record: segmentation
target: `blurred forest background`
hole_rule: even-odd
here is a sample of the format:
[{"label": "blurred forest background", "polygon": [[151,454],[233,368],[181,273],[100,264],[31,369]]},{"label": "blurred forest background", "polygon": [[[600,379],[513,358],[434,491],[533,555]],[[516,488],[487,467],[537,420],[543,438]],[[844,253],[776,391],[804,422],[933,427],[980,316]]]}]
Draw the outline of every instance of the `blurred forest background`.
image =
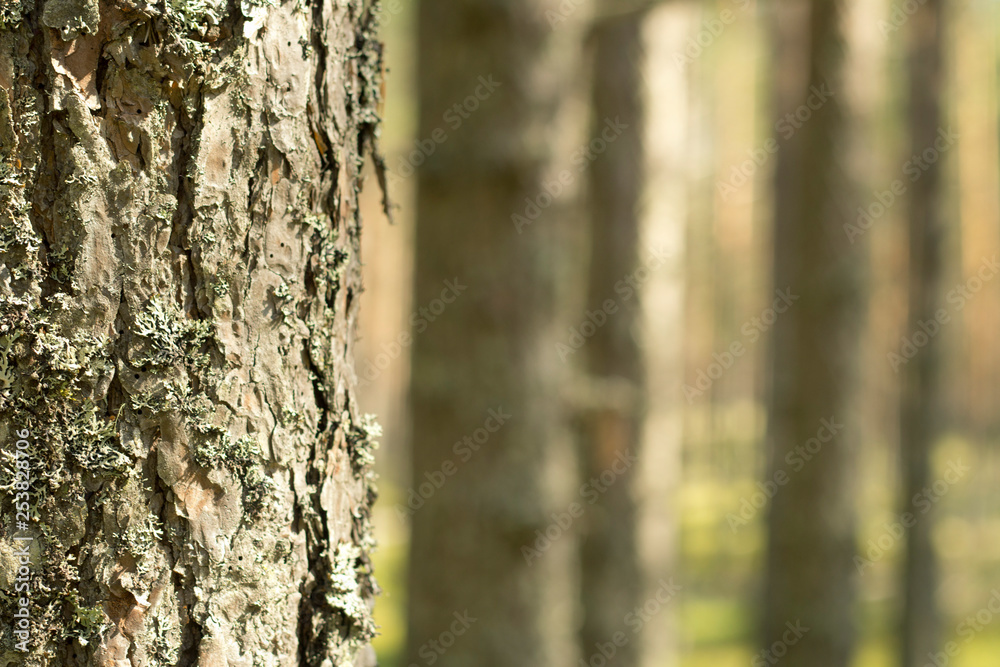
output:
[{"label": "blurred forest background", "polygon": [[1000,344],[1000,112],[1000,4],[994,0],[737,0],[592,3],[584,0],[381,0],[388,72],[382,141],[396,222],[386,222],[377,188],[366,189],[365,292],[355,359],[364,410],[378,414],[384,430],[379,466],[377,651],[381,665],[730,667],[786,664],[796,667],[994,667],[1000,663]]}]

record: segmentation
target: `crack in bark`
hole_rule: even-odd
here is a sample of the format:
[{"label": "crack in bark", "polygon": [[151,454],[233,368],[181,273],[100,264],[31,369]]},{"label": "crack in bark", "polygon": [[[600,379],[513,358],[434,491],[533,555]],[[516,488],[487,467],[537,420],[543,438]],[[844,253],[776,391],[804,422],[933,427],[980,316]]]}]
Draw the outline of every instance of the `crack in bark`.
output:
[{"label": "crack in bark", "polygon": [[[179,140],[179,148],[174,163],[177,180],[175,195],[176,205],[172,216],[170,244],[176,254],[183,256],[188,270],[188,288],[194,311],[198,311],[196,293],[197,283],[188,233],[195,214],[191,200],[194,187],[189,171],[192,167],[196,145],[196,134],[201,125],[202,99],[199,93],[195,117],[190,116],[183,102],[177,108],[177,127],[181,128],[184,134]],[[193,591],[196,581],[195,571],[189,566],[184,573],[175,571],[174,566],[172,572],[181,621],[181,643],[182,651],[176,667],[189,667],[198,664],[204,628],[200,620],[196,618],[194,608],[197,602],[194,598]],[[171,551],[172,559],[175,564],[183,560],[184,554],[181,546],[181,553],[175,554]],[[191,306],[185,298],[182,306],[183,312],[191,312]],[[198,378],[192,377],[192,389],[196,390]],[[181,267],[174,267],[179,273],[178,278],[184,277]],[[178,519],[179,526],[186,522]],[[168,500],[164,494],[164,506]],[[184,297],[183,288],[179,296]]]}]

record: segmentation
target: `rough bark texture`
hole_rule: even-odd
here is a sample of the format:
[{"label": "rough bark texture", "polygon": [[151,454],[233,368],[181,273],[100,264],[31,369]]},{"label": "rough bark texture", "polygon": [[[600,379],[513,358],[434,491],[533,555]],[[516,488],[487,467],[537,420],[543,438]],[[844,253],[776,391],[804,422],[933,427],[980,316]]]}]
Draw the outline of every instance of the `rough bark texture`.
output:
[{"label": "rough bark texture", "polygon": [[[800,298],[774,323],[769,440],[771,469],[768,480],[780,471],[787,475],[787,484],[780,486],[771,502],[762,650],[770,650],[776,641],[788,648],[783,663],[816,667],[846,667],[850,662],[854,638],[852,618],[855,540],[853,465],[859,427],[852,400],[857,384],[856,362],[861,322],[865,258],[862,239],[850,245],[843,224],[853,222],[857,205],[844,168],[848,136],[842,72],[844,49],[842,33],[843,5],[840,0],[811,0],[807,3],[781,2],[775,12],[777,23],[775,77],[778,118],[805,108],[812,94],[812,113],[791,138],[782,143],[775,175],[774,288],[789,289]],[[796,450],[818,444],[822,446],[808,462]],[[815,91],[823,85],[834,92],[819,106]],[[798,621],[809,630],[801,637],[787,630]]]},{"label": "rough bark texture", "polygon": [[[152,665],[345,665],[370,663],[372,576],[369,568],[372,441],[378,426],[355,411],[350,347],[359,291],[359,168],[376,131],[380,57],[371,11],[360,2],[217,3],[210,0],[171,0],[153,5],[125,0],[26,0],[4,4],[0,32],[0,471],[3,534],[0,540],[0,664],[129,666]],[[14,536],[31,536],[29,653],[14,651],[10,621],[19,602],[10,593],[18,566]],[[30,527],[14,524],[15,431],[29,429]]]},{"label": "rough bark texture", "polygon": [[[591,137],[599,137],[611,118],[629,126],[589,168],[590,267],[589,272],[588,309],[601,312],[607,299],[614,301],[617,307],[584,347],[586,381],[593,389],[593,399],[581,416],[583,483],[615,471],[622,461],[637,456],[644,413],[644,364],[638,340],[641,333],[639,296],[626,299],[614,288],[639,268],[640,204],[644,183],[645,162],[642,101],[642,25],[645,12],[635,12],[597,22],[593,31],[594,52]],[[638,551],[638,511],[635,495],[636,466],[629,466],[597,499],[586,515],[581,543],[581,595],[584,617],[580,635],[583,654],[587,660],[615,635],[626,629],[625,618],[642,603],[643,584]],[[607,664],[619,667],[639,666],[642,641],[630,641],[618,649]]]},{"label": "rough bark texture", "polygon": [[[903,494],[901,513],[914,513],[913,499],[932,483],[932,449],[940,434],[942,413],[941,376],[942,339],[932,335],[915,358],[901,367],[900,426]],[[929,164],[918,180],[910,185],[909,206],[909,281],[908,332],[921,331],[921,323],[935,321],[935,314],[944,304],[942,285],[946,232],[942,208],[942,159]],[[933,516],[924,516],[908,529],[903,574],[903,604],[901,624],[901,667],[921,667],[939,647],[940,632],[936,592],[938,584],[937,566],[932,540]],[[941,101],[944,92],[942,82],[943,16],[941,0],[927,0],[910,20],[909,96],[910,154],[919,154],[935,143],[942,125]]]},{"label": "rough bark texture", "polygon": [[[412,512],[407,663],[488,667],[565,666],[575,664],[577,525],[561,530],[552,515],[566,512],[575,498],[576,466],[565,407],[559,393],[569,367],[561,362],[555,344],[568,340],[573,306],[561,290],[580,283],[566,272],[566,253],[572,250],[566,214],[581,177],[568,158],[583,141],[584,129],[573,94],[580,66],[582,6],[563,14],[558,0],[451,0],[419,3],[420,139],[438,144],[419,168],[415,307],[428,311],[451,279],[468,288],[432,320],[414,329],[412,389],[413,487],[428,489],[433,474],[456,467],[444,482]],[[473,451],[465,441],[487,425],[488,411],[501,409],[511,417]],[[574,176],[533,215],[527,208],[564,169]],[[477,106],[474,94],[490,76],[500,86]],[[470,110],[457,129],[446,120],[457,104]],[[467,612],[476,621],[456,624],[455,615]],[[554,535],[547,548],[535,531]],[[540,545],[538,557],[525,553]],[[547,16],[564,17],[551,25]],[[462,632],[448,639],[451,627]]]}]

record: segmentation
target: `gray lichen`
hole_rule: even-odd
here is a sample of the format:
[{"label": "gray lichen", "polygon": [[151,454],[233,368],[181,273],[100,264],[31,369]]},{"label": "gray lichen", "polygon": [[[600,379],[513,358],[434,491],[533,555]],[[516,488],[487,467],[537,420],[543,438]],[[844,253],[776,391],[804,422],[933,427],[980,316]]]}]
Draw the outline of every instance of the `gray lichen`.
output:
[{"label": "gray lichen", "polygon": [[149,347],[135,358],[136,364],[165,367],[182,360],[193,368],[202,367],[208,363],[208,354],[202,351],[202,347],[213,335],[212,322],[205,320],[196,320],[186,319],[175,306],[166,304],[158,297],[154,297],[136,317],[136,333],[149,341]]},{"label": "gray lichen", "polygon": [[48,27],[60,30],[63,40],[72,40],[83,34],[96,34],[100,20],[100,14],[97,0],[45,0],[42,16],[42,23]]},{"label": "gray lichen", "polygon": [[34,8],[34,3],[29,0],[0,0],[0,30],[13,28],[21,22],[23,16],[29,13]]},{"label": "gray lichen", "polygon": [[[377,629],[368,604],[363,596],[359,576],[360,549],[355,545],[341,542],[337,547],[334,559],[334,566],[330,580],[330,590],[327,594],[329,604],[342,614],[349,628],[347,639],[337,653],[338,667],[350,667],[358,650],[369,642],[375,635]],[[361,571],[361,575],[366,577],[367,572]]]}]

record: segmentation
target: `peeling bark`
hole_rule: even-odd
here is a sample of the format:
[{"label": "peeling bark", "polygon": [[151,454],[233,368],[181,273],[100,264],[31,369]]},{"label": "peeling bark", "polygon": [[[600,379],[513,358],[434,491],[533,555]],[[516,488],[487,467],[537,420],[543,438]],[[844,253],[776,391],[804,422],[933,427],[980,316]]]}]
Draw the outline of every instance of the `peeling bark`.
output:
[{"label": "peeling bark", "polygon": [[[156,665],[371,665],[372,601],[370,506],[375,496],[371,463],[377,424],[356,412],[351,347],[360,286],[358,195],[362,162],[376,139],[381,65],[372,7],[360,2],[292,2],[177,0],[155,5],[119,0],[51,0],[37,6],[4,4],[0,17],[0,491],[16,491],[15,431],[28,429],[31,521],[27,531],[16,526],[12,492],[3,494],[0,545],[0,664],[129,666]],[[14,650],[16,536],[32,537],[29,653]]]}]

